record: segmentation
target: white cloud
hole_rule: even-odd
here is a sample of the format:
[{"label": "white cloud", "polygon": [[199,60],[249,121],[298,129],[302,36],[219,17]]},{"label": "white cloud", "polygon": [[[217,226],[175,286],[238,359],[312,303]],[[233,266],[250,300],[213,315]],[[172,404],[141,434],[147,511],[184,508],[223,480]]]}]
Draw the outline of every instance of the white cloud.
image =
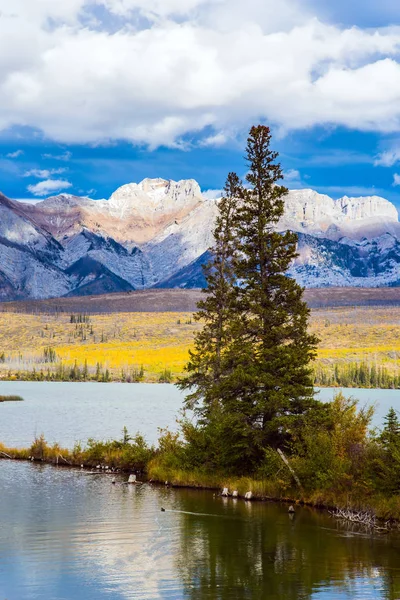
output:
[{"label": "white cloud", "polygon": [[64,152],[64,153],[56,155],[46,153],[42,155],[42,158],[47,159],[57,160],[66,162],[70,161],[72,157],[72,153],[69,151]]},{"label": "white cloud", "polygon": [[19,150],[7,154],[6,157],[12,159],[18,158],[24,154],[24,151],[19,149]]},{"label": "white cloud", "polygon": [[132,12],[139,11],[146,16],[156,18],[172,15],[180,16],[189,15],[193,10],[205,5],[216,4],[216,0],[128,0],[103,0],[102,4],[112,13],[121,16],[128,17]]},{"label": "white cloud", "polygon": [[301,177],[299,170],[291,169],[285,172],[284,173],[284,177],[285,181],[289,183],[293,181],[300,181]]},{"label": "white cloud", "polygon": [[27,188],[28,191],[35,196],[45,196],[55,192],[61,191],[72,187],[71,183],[65,180],[56,180],[48,179],[33,185],[29,185]]},{"label": "white cloud", "polygon": [[24,177],[34,177],[40,179],[47,179],[54,175],[63,174],[67,170],[64,168],[59,168],[57,169],[49,169],[51,170],[43,169],[45,170],[39,169],[33,169],[29,170],[24,173]]},{"label": "white cloud", "polygon": [[400,161],[400,148],[394,148],[384,152],[376,157],[374,164],[375,166],[379,166],[390,167],[394,165]]},{"label": "white cloud", "polygon": [[228,136],[223,132],[219,132],[214,135],[209,136],[205,138],[201,141],[201,145],[205,147],[213,146],[216,147],[221,146],[227,143],[228,140]]},{"label": "white cloud", "polygon": [[400,186],[400,174],[395,173],[393,177],[393,186]]},{"label": "white cloud", "polygon": [[[287,186],[290,189],[299,189],[308,187],[308,185],[304,183],[300,171],[296,169],[290,169],[282,174],[284,175],[283,185]],[[303,176],[306,178],[308,176]]]},{"label": "white cloud", "polygon": [[214,200],[219,199],[223,196],[224,192],[222,189],[208,189],[210,190],[202,191],[202,195],[205,199]]},{"label": "white cloud", "polygon": [[[246,0],[149,0],[40,0],[0,0],[0,130],[19,124],[32,126],[59,143],[99,143],[114,139],[125,139],[137,144],[186,146],[181,139],[184,135],[205,131],[203,145],[224,143],[224,132],[246,130],[249,124],[263,117],[284,131],[326,124],[383,132],[400,130],[400,28],[393,27],[377,31],[333,26],[321,22],[310,11],[305,0]],[[100,28],[92,28],[86,17],[94,2],[122,18],[120,29],[112,33]],[[140,30],[135,14],[147,18],[146,28]],[[70,160],[70,154],[51,158]]]}]

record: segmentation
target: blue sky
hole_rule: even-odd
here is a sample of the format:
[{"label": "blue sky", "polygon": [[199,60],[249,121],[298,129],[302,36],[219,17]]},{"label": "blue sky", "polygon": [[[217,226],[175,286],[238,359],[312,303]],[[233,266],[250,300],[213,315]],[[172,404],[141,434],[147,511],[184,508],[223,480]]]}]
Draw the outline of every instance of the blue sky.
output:
[{"label": "blue sky", "polygon": [[63,2],[20,0],[0,0],[0,190],[9,197],[39,199],[62,191],[105,199],[120,185],[148,177],[195,178],[204,190],[219,190],[232,169],[242,176],[246,169],[243,157],[246,134],[251,123],[270,123],[286,176],[286,183],[289,188],[310,187],[337,198],[343,195],[383,195],[400,206],[400,10],[393,0],[372,1],[284,0],[278,3],[267,0],[133,0],[67,0]]}]

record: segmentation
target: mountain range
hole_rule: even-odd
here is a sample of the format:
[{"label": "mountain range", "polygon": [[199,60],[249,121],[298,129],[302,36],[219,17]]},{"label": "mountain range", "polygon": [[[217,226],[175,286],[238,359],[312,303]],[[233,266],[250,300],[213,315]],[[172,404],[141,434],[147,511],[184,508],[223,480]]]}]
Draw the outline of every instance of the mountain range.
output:
[{"label": "mountain range", "polygon": [[[116,190],[108,200],[96,200],[63,194],[35,203],[12,201],[0,193],[0,300],[11,300],[95,294],[151,288],[196,288],[205,285],[201,266],[208,260],[218,202],[202,195],[199,185],[194,180],[170,181],[159,179],[146,179],[139,183],[127,184]],[[400,224],[395,206],[387,200],[377,196],[354,198],[344,197],[336,200],[311,190],[292,190],[287,194],[285,213],[278,226],[279,230],[291,229],[299,234],[298,257],[288,273],[309,288],[336,286],[365,287],[400,286]]]}]

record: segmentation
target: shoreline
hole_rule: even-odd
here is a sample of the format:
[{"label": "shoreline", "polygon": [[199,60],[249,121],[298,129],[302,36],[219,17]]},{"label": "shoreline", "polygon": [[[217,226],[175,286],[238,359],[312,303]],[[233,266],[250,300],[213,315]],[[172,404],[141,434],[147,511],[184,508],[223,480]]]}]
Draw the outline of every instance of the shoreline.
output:
[{"label": "shoreline", "polygon": [[[103,381],[94,379],[78,380],[71,380],[67,379],[63,380],[45,379],[41,380],[33,379],[25,379],[1,378],[0,376],[0,383],[24,383],[43,384],[50,383],[55,384],[59,383],[80,384],[117,384],[130,386],[139,384],[142,385],[164,385],[175,386],[177,382],[175,381],[157,381],[151,380],[133,381],[129,382],[116,379],[116,380]],[[354,386],[344,385],[323,385],[319,383],[315,385],[315,389],[322,389],[341,390],[345,389],[350,390],[360,390],[358,389],[376,391],[399,391],[400,388],[390,387],[365,387],[358,385]]]},{"label": "shoreline", "polygon": [[[364,527],[375,533],[389,533],[393,531],[400,531],[400,497],[391,498],[397,500],[398,510],[392,514],[387,512],[387,508],[381,512],[375,505],[374,499],[379,505],[380,498],[359,499],[349,500],[349,496],[336,498],[325,492],[315,492],[310,496],[300,489],[291,489],[285,494],[272,494],[260,493],[259,487],[268,485],[268,482],[261,482],[248,477],[218,476],[212,483],[202,482],[201,477],[197,480],[183,481],[166,470],[163,477],[152,476],[151,467],[149,472],[138,469],[134,466],[122,466],[112,469],[105,469],[105,465],[101,464],[100,468],[92,461],[81,462],[66,459],[61,453],[45,458],[36,458],[28,454],[31,449],[8,449],[0,444],[0,461],[26,462],[36,465],[47,465],[52,467],[70,469],[93,475],[121,476],[134,473],[141,478],[140,483],[154,484],[158,486],[178,489],[209,490],[230,501],[240,500],[246,502],[270,502],[291,505],[295,507],[307,507],[330,513],[332,517]],[[230,491],[226,497],[222,492],[226,487]],[[247,492],[251,492],[251,498],[246,498]],[[73,458],[68,453],[69,459]],[[64,453],[69,452],[61,449]]]}]

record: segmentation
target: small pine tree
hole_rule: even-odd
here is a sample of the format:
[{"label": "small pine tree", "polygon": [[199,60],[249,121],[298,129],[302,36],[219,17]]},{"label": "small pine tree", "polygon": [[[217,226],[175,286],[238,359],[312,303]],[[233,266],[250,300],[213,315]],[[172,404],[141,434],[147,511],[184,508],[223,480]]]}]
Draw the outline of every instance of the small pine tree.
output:
[{"label": "small pine tree", "polygon": [[96,372],[95,377],[97,381],[100,381],[101,377],[102,369],[101,365],[98,361],[96,364]]},{"label": "small pine tree", "polygon": [[400,422],[397,413],[393,407],[391,407],[386,416],[384,420],[384,428],[381,435],[381,440],[386,447],[393,445],[400,445]]},{"label": "small pine tree", "polygon": [[384,428],[380,437],[384,452],[383,486],[392,493],[398,493],[400,489],[400,422],[397,413],[392,407],[389,411],[384,420]]}]

